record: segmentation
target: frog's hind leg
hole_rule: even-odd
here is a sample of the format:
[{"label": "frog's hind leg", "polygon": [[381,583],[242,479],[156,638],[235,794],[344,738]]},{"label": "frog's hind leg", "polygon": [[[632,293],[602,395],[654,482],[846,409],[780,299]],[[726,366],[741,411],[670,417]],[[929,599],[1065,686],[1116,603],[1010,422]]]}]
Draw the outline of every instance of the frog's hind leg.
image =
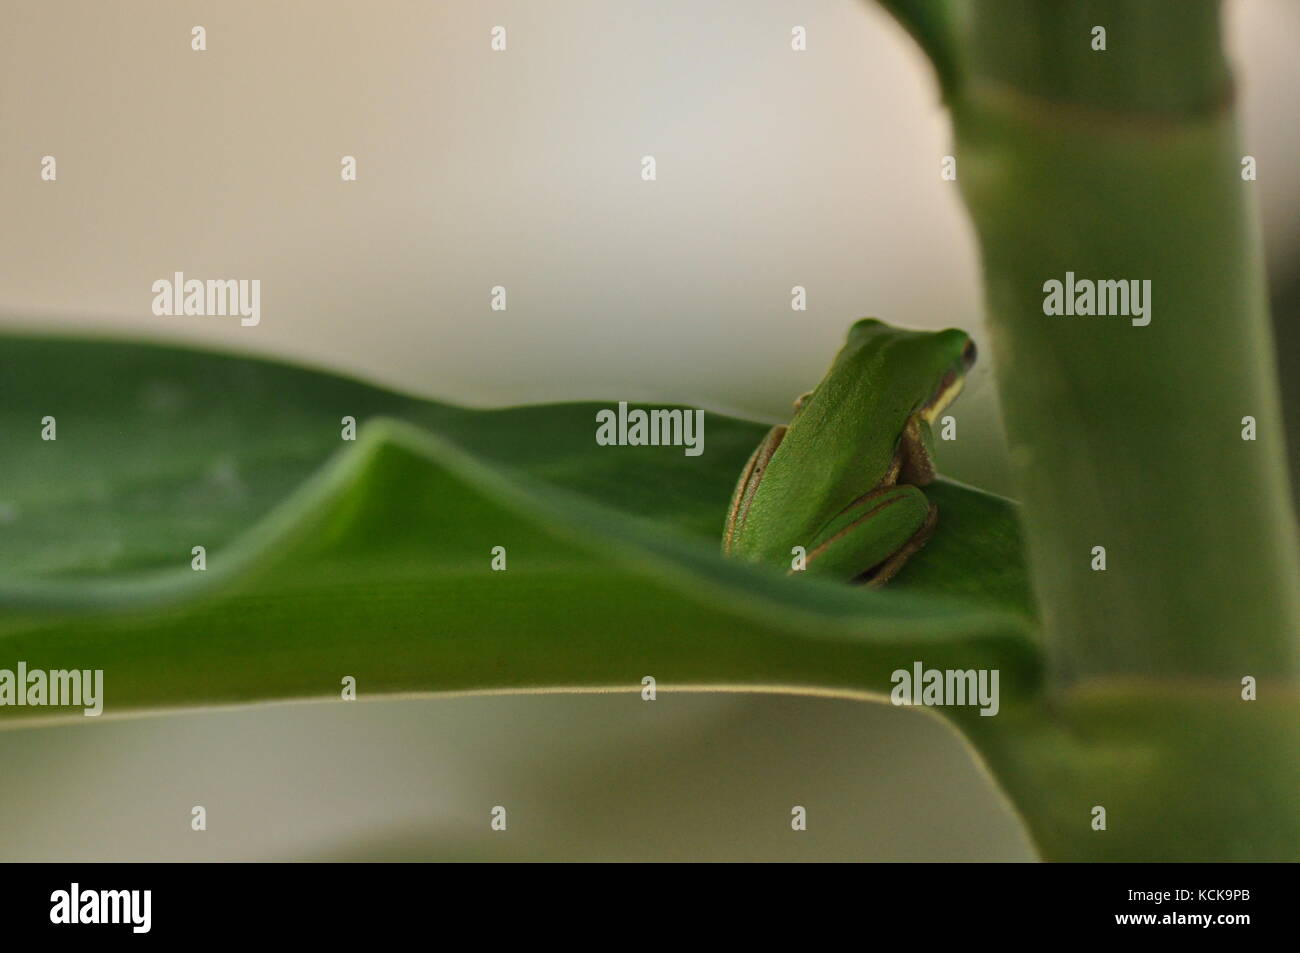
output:
[{"label": "frog's hind leg", "polygon": [[873,588],[880,588],[901,570],[906,562],[927,543],[933,534],[938,522],[938,508],[933,504],[929,504],[928,512],[922,525],[901,549],[877,566],[853,580],[855,583],[864,584]]},{"label": "frog's hind leg", "polygon": [[736,535],[742,530],[755,493],[770,459],[780,445],[788,428],[784,426],[776,426],[769,431],[750,456],[737,482],[729,508],[723,535],[723,554],[729,554],[732,550]]},{"label": "frog's hind leg", "polygon": [[917,487],[908,484],[878,488],[850,504],[819,533],[805,560],[805,571],[878,587],[896,574],[910,556],[920,549],[930,537],[937,521],[937,510]]}]

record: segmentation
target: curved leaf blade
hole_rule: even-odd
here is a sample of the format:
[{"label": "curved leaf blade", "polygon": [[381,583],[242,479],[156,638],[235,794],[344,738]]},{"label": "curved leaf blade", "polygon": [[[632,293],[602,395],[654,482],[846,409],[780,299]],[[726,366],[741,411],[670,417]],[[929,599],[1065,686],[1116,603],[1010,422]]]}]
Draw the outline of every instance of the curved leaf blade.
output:
[{"label": "curved leaf blade", "polygon": [[[0,662],[22,659],[32,668],[103,668],[110,712],[298,698],[337,698],[342,676],[353,675],[363,696],[399,692],[639,688],[645,674],[664,686],[796,687],[808,691],[888,692],[890,672],[919,658],[939,667],[1001,667],[1006,688],[1031,693],[1039,670],[1026,613],[1008,586],[939,586],[919,555],[914,576],[895,591],[872,592],[774,572],[721,559],[715,538],[735,474],[761,426],[710,415],[706,454],[690,459],[675,448],[599,448],[593,443],[595,405],[570,404],[476,412],[407,398],[327,375],[255,361],[123,344],[10,341],[2,363],[33,391],[3,414],[8,443],[25,429],[33,436],[0,469],[10,510],[7,539],[30,542],[45,573],[16,573],[12,548],[0,580]],[[139,395],[180,376],[200,393],[218,379],[243,383],[231,402],[159,424],[156,413],[139,413]],[[1006,501],[947,484],[954,552],[970,551],[957,510],[980,505],[1000,514],[1004,541],[1014,534],[1014,512]],[[38,390],[60,409],[57,447],[36,445]],[[31,369],[69,359],[83,369],[69,390],[56,394]],[[196,532],[215,534],[206,574],[186,569]],[[367,421],[356,444],[338,441],[338,420],[347,415],[401,414]],[[47,716],[54,710],[4,707],[0,718]],[[505,545],[508,571],[491,571],[490,552]],[[244,488],[197,503],[215,484]],[[40,533],[53,525],[64,535],[41,546]],[[70,508],[83,517],[72,523],[54,518]],[[102,545],[109,532],[118,532],[116,551]]]}]

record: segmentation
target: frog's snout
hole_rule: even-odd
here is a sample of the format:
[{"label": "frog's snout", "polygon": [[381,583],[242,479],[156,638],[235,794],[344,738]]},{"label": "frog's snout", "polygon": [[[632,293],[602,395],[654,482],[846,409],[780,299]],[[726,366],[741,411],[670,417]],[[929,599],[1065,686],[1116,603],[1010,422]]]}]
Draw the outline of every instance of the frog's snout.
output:
[{"label": "frog's snout", "polygon": [[968,338],[963,350],[961,358],[963,366],[965,371],[969,371],[974,364],[977,358],[977,349],[973,340]]}]

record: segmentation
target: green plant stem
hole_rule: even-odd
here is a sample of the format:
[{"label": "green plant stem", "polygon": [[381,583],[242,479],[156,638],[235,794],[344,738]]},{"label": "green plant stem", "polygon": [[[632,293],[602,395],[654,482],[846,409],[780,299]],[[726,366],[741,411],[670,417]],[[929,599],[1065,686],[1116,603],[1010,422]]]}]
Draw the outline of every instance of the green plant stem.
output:
[{"label": "green plant stem", "polygon": [[[1031,709],[965,726],[1021,809],[1049,859],[1296,859],[1300,854],[1296,683],[1300,616],[1300,576],[1262,267],[1242,157],[1215,3],[975,1],[941,46],[961,49],[962,75],[944,81],[954,120],[959,177],[981,244],[995,366],[1021,498],[1034,587],[1044,621],[1049,677],[1046,700]],[[1127,317],[1046,316],[1044,281],[1082,278],[1151,280],[1150,325],[1136,328]],[[1108,808],[1110,832],[1092,830],[1092,807]],[[1261,701],[1241,700],[1243,677],[1258,679]],[[1107,30],[1107,50],[1091,49],[1096,24]],[[1256,440],[1241,437],[1246,416],[1256,419]],[[1094,547],[1105,547],[1105,571],[1094,569]]]},{"label": "green plant stem", "polygon": [[[1252,183],[1240,179],[1241,151],[1232,112],[1204,83],[1219,71],[1217,19],[1205,20],[1206,5],[1159,5],[1171,18],[1130,24],[1126,6],[1094,4],[1096,22],[1110,24],[1110,50],[1091,52],[1085,22],[1068,5],[1056,19],[1041,12],[1028,39],[1005,23],[1005,4],[978,5],[972,25],[972,71],[954,108],[961,180],[982,244],[997,374],[1026,517],[1036,586],[1045,614],[1054,673],[1059,686],[1091,677],[1294,678],[1300,606],[1294,530],[1262,270],[1247,202]],[[1043,282],[1069,273],[1089,279],[1150,279],[1151,324],[1136,328],[1124,317],[1045,316]],[[1128,78],[1136,90],[1127,108],[1115,100],[1113,74]],[[1075,57],[1035,58],[1032,52],[1053,52],[1070,35]],[[1257,440],[1242,440],[1244,416],[1257,419]],[[1092,569],[1094,546],[1106,547],[1106,571]],[[1170,35],[1184,37],[1193,56],[1167,42]],[[1142,78],[1151,76],[1154,92],[1144,98]],[[1153,33],[1164,43],[1135,43]]]}]

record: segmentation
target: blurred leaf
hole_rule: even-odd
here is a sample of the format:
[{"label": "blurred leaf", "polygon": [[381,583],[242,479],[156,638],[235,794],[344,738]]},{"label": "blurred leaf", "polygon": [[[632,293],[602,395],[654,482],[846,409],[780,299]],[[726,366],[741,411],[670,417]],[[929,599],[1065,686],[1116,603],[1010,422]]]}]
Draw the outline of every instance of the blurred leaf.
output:
[{"label": "blurred leaf", "polygon": [[[1039,667],[1014,505],[955,483],[933,485],[942,520],[934,539],[883,592],[784,575],[720,558],[717,540],[732,484],[764,427],[710,413],[701,457],[667,447],[598,447],[594,439],[597,404],[564,404],[477,411],[409,398],[328,374],[228,356],[122,343],[7,338],[0,359],[6,397],[0,419],[0,667],[105,669],[106,711],[338,696],[342,677],[355,676],[361,698],[396,692],[570,688],[640,690],[641,677],[653,674],[662,686],[796,687],[831,692],[888,692],[890,672],[920,659],[929,667],[1001,667],[1004,693],[1033,694]],[[67,710],[2,707],[0,718],[67,717]],[[358,441],[342,442],[340,419],[348,414],[363,422]],[[191,547],[207,549],[207,572],[190,570]],[[57,418],[57,441],[40,440],[41,418]],[[489,569],[494,546],[507,549],[508,571]]]}]

